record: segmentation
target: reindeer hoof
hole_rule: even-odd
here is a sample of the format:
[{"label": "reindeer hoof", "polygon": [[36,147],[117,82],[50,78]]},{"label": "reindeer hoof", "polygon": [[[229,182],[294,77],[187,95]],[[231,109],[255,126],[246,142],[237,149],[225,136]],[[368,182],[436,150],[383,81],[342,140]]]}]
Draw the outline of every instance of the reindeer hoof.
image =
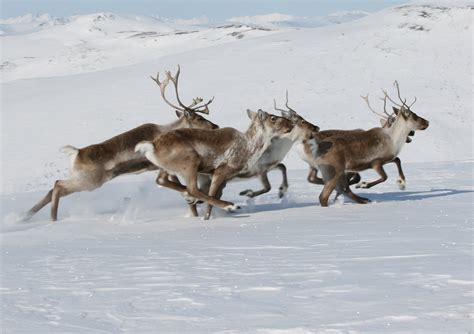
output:
[{"label": "reindeer hoof", "polygon": [[283,198],[285,195],[288,189],[288,187],[284,186],[280,186],[279,189],[279,198]]},{"label": "reindeer hoof", "polygon": [[357,184],[356,187],[357,188],[368,188],[368,183],[366,182],[361,182]]},{"label": "reindeer hoof", "polygon": [[254,197],[254,193],[253,190],[249,189],[248,189],[246,190],[245,190],[239,193],[239,195],[244,196],[250,197],[252,198]]},{"label": "reindeer hoof", "polygon": [[404,180],[400,179],[398,179],[397,182],[397,184],[400,190],[405,190],[406,188],[406,182]]},{"label": "reindeer hoof", "polygon": [[188,205],[194,205],[203,203],[203,201],[197,199],[197,198],[190,196],[186,191],[185,193],[184,191],[183,196],[186,201]]},{"label": "reindeer hoof", "polygon": [[359,195],[359,199],[358,203],[362,204],[366,204],[371,203],[371,200],[367,198],[361,197]]},{"label": "reindeer hoof", "polygon": [[224,208],[227,212],[231,212],[241,209],[241,207],[235,204],[231,204],[233,205],[229,205]]}]

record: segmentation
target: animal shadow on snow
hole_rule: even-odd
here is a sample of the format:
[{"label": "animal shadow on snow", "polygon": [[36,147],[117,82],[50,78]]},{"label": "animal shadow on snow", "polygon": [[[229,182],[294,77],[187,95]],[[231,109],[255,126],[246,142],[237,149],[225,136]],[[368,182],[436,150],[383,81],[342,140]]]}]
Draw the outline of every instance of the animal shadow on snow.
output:
[{"label": "animal shadow on snow", "polygon": [[368,198],[373,201],[381,202],[400,201],[412,201],[443,197],[456,195],[468,193],[473,193],[473,190],[465,190],[449,189],[443,188],[445,189],[433,189],[425,191],[401,191],[397,192],[375,193],[364,193],[362,196],[368,195]]}]

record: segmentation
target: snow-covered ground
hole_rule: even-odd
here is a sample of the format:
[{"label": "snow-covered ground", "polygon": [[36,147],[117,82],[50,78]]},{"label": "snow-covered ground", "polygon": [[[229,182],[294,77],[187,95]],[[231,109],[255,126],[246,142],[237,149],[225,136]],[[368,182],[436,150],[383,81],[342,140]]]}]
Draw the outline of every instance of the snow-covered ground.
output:
[{"label": "snow-covered ground", "polygon": [[[218,218],[208,221],[185,217],[186,211],[179,195],[155,187],[151,176],[143,177],[147,182],[111,183],[94,193],[74,195],[63,201],[60,223],[47,222],[47,212],[42,213],[34,222],[25,224],[6,224],[2,237],[2,320],[4,333],[28,332],[35,333],[59,332],[108,333],[128,332],[199,333],[221,332],[228,333],[256,332],[261,333],[385,333],[389,332],[420,333],[468,333],[472,328],[473,316],[472,244],[473,162],[405,164],[409,189],[400,192],[393,179],[373,190],[364,191],[375,203],[368,205],[338,203],[326,209],[315,204],[321,187],[306,184],[306,171],[290,171],[290,195],[281,203],[274,192],[247,204],[235,194],[249,185],[236,182],[226,189],[226,197],[243,204],[242,212],[231,215],[220,213]],[[1,197],[4,207],[18,211],[39,198],[43,192]],[[271,178],[278,185],[279,175]],[[388,168],[392,176],[396,168]]]},{"label": "snow-covered ground", "polygon": [[[224,332],[290,333],[421,332],[472,333],[473,311],[472,235],[473,203],[472,9],[464,1],[427,6],[419,4],[392,8],[345,23],[312,28],[314,20],[278,15],[235,18],[220,27],[199,20],[186,21],[108,14],[95,14],[58,19],[45,16],[2,20],[1,149],[1,324],[4,333],[90,332]],[[178,194],[155,186],[153,173],[120,178],[91,193],[74,194],[61,201],[58,223],[48,223],[48,206],[28,223],[17,223],[18,216],[43,196],[56,179],[67,176],[68,160],[57,149],[67,143],[80,147],[95,143],[146,122],[168,123],[175,113],[160,100],[158,88],[147,76],[173,68],[179,63],[182,67],[181,96],[187,100],[194,96],[215,97],[209,118],[221,126],[247,127],[246,108],[272,109],[273,97],[283,103],[285,89],[289,89],[291,106],[322,128],[368,128],[378,125],[378,118],[369,112],[359,96],[369,92],[374,105],[380,110],[380,87],[394,95],[393,80],[398,78],[404,97],[419,99],[412,109],[431,123],[428,129],[416,135],[400,154],[408,181],[407,191],[399,191],[395,184],[395,167],[387,167],[390,179],[373,189],[360,191],[375,202],[364,206],[341,201],[325,209],[316,204],[321,187],[307,184],[305,166],[292,151],[285,161],[289,169],[290,192],[281,202],[274,191],[254,201],[246,201],[237,195],[240,190],[259,186],[257,181],[230,183],[223,196],[244,206],[240,212],[229,215],[216,210],[214,219],[207,221],[187,217],[187,208]],[[280,177],[273,171],[271,181],[278,186]],[[369,180],[376,175],[369,171],[362,176]],[[337,14],[344,22],[351,15]]]}]

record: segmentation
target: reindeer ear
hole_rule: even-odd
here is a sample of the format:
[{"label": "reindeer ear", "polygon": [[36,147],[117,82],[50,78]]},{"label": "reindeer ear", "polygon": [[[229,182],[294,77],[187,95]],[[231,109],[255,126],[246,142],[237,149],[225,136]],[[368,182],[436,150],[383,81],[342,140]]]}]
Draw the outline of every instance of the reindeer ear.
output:
[{"label": "reindeer ear", "polygon": [[247,109],[247,113],[248,117],[252,120],[256,117],[257,113],[249,109]]},{"label": "reindeer ear", "polygon": [[257,117],[258,117],[260,121],[263,121],[267,118],[268,114],[264,111],[261,109],[259,109],[257,113]]},{"label": "reindeer ear", "polygon": [[395,114],[395,115],[399,116],[398,115],[400,111],[400,110],[395,107],[392,107],[393,111]]},{"label": "reindeer ear", "polygon": [[183,116],[183,112],[176,110],[175,110],[177,117],[180,118]]}]

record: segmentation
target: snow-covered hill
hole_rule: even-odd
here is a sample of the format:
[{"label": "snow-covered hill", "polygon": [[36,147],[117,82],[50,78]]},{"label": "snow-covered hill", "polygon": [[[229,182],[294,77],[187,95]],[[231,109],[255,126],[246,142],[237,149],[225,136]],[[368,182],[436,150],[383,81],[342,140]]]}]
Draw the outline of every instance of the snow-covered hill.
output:
[{"label": "snow-covered hill", "polygon": [[355,20],[365,16],[369,13],[362,11],[346,11],[344,12],[338,12],[322,17],[301,17],[276,13],[264,15],[235,17],[228,20],[231,22],[255,25],[271,29],[292,28],[311,28],[343,23]]},{"label": "snow-covered hill", "polygon": [[160,57],[243,39],[270,34],[268,29],[232,23],[211,28],[200,24],[200,20],[173,20],[142,16],[127,16],[108,13],[97,13],[63,18],[51,18],[47,15],[36,17],[28,16],[3,20],[0,26],[4,34],[1,36],[3,48],[1,71],[3,82],[24,78],[59,76],[95,71],[138,63]]},{"label": "snow-covered hill", "polygon": [[[141,332],[302,333],[468,332],[472,325],[472,269],[473,173],[472,6],[445,1],[435,5],[416,4],[391,8],[349,22],[314,28],[302,28],[301,18],[267,16],[234,22],[217,27],[200,20],[189,22],[109,14],[92,14],[58,20],[47,16],[2,20],[1,149],[1,269],[2,331],[9,332],[41,333],[52,332]],[[166,123],[174,119],[174,112],[161,100],[158,89],[148,76],[175,67],[181,64],[181,98],[187,101],[195,96],[216,97],[209,118],[220,125],[247,128],[246,108],[272,109],[274,97],[281,103],[288,88],[291,105],[310,121],[324,128],[369,128],[380,124],[359,96],[369,91],[373,106],[381,110],[380,87],[396,95],[392,82],[399,79],[403,97],[419,99],[412,109],[431,123],[427,131],[418,132],[400,154],[409,184],[405,193],[395,186],[395,167],[387,167],[389,181],[365,192],[375,203],[363,206],[341,201],[325,209],[316,204],[321,187],[306,183],[306,167],[292,151],[285,161],[289,170],[290,191],[281,202],[273,191],[252,202],[237,196],[240,190],[258,186],[258,181],[228,184],[223,197],[243,205],[241,212],[231,215],[215,210],[215,218],[208,222],[186,217],[187,209],[178,193],[155,187],[153,173],[119,178],[92,193],[75,194],[61,200],[58,224],[48,223],[48,206],[28,223],[17,223],[18,215],[45,194],[55,180],[68,174],[68,159],[57,150],[68,143],[79,147],[95,143],[146,122]],[[278,173],[271,173],[271,183],[280,184]],[[300,29],[289,29],[295,21]],[[362,175],[373,179],[373,171]]]}]

